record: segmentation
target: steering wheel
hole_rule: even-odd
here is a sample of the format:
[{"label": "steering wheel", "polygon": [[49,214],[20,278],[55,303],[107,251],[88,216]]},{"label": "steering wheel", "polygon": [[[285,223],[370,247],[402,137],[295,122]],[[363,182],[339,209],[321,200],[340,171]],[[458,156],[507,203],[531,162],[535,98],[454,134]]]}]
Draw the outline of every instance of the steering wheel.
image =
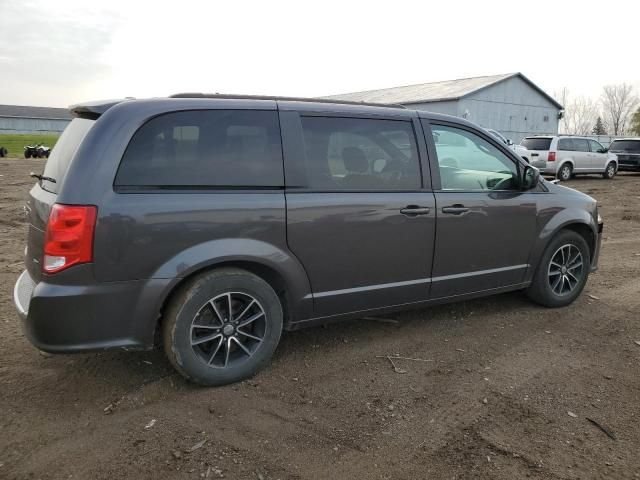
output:
[{"label": "steering wheel", "polygon": [[504,178],[491,187],[489,188],[492,190],[507,190],[511,188],[512,184],[512,178]]}]

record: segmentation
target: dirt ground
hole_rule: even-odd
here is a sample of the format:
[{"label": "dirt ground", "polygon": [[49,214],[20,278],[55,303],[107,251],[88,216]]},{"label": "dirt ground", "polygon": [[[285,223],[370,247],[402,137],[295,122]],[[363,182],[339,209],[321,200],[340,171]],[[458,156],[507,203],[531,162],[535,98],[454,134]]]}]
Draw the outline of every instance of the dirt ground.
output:
[{"label": "dirt ground", "polygon": [[[43,356],[24,339],[12,302],[12,288],[20,271],[26,230],[21,209],[32,182],[27,172],[41,170],[41,161],[1,160],[0,164],[0,479],[228,478],[237,479],[432,479],[475,478],[519,479],[640,478],[640,174],[621,174],[611,182],[595,176],[567,183],[599,199],[606,226],[599,271],[591,277],[583,294],[573,305],[556,311],[532,305],[521,292],[394,315],[391,321],[360,320],[285,334],[271,366],[250,381],[228,387],[207,389],[194,387],[175,374],[160,352],[114,352],[68,356]],[[398,371],[382,356],[395,354],[427,361],[395,360]]]}]

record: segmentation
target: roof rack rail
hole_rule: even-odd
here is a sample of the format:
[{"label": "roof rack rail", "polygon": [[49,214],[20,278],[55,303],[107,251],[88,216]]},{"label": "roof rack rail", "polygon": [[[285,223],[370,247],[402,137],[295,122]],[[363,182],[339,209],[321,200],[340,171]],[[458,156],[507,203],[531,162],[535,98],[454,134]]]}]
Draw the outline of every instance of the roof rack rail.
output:
[{"label": "roof rack rail", "polygon": [[316,103],[333,104],[340,104],[362,106],[382,107],[393,108],[406,109],[406,106],[398,104],[393,104],[375,103],[328,99],[320,98],[298,97],[275,96],[263,95],[247,95],[225,94],[209,94],[197,93],[179,93],[168,96],[170,98],[200,98],[223,99],[235,99],[258,100],[274,100]]}]

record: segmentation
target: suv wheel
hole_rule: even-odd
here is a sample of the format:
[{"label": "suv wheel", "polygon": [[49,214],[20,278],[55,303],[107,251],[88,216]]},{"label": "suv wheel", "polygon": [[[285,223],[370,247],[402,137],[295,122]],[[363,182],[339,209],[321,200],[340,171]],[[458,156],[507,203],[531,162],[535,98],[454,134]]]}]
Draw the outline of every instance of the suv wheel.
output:
[{"label": "suv wheel", "polygon": [[171,301],[163,320],[162,329],[165,353],[172,364],[185,378],[203,385],[222,385],[239,381],[251,376],[267,365],[279,342],[283,323],[283,313],[280,301],[274,290],[262,279],[246,271],[233,268],[225,268],[203,274],[188,283]]},{"label": "suv wheel", "polygon": [[611,179],[615,176],[616,172],[615,162],[610,162],[607,166],[603,174],[603,178],[607,179]]},{"label": "suv wheel", "polygon": [[537,303],[547,307],[561,307],[570,304],[578,297],[585,285],[589,274],[590,264],[589,246],[581,235],[573,231],[566,230],[559,233],[550,243],[545,251],[537,268],[532,284],[527,290],[527,295]]},{"label": "suv wheel", "polygon": [[558,179],[562,181],[567,181],[571,179],[572,175],[572,168],[570,164],[568,163],[564,163],[558,171],[557,176]]}]

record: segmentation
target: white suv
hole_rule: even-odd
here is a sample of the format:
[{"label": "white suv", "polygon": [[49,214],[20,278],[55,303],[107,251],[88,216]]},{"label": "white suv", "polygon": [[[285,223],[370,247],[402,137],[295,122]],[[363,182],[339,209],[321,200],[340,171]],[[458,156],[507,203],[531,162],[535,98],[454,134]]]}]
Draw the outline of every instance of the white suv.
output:
[{"label": "white suv", "polygon": [[497,138],[511,149],[528,163],[530,163],[530,155],[529,157],[530,152],[523,146],[514,144],[512,140],[507,138],[499,132],[493,129],[485,129]]},{"label": "white suv", "polygon": [[562,135],[557,136],[533,136],[525,138],[522,143],[530,152],[530,164],[540,169],[542,173],[555,176],[562,181],[570,180],[572,176],[577,174],[598,173],[609,180],[614,177],[618,169],[618,163],[617,156],[611,153],[597,141],[585,137]]}]

